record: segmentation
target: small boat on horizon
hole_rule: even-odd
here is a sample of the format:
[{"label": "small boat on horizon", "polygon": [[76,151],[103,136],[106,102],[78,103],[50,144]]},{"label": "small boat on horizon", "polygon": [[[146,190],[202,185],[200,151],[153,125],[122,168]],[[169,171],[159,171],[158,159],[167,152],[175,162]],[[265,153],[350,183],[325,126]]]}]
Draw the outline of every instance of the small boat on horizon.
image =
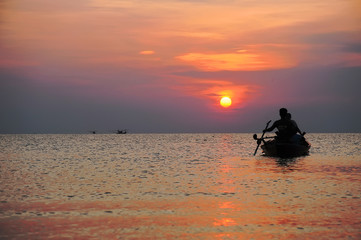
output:
[{"label": "small boat on horizon", "polygon": [[121,130],[116,130],[116,134],[126,134],[127,132],[127,130],[125,129]]}]

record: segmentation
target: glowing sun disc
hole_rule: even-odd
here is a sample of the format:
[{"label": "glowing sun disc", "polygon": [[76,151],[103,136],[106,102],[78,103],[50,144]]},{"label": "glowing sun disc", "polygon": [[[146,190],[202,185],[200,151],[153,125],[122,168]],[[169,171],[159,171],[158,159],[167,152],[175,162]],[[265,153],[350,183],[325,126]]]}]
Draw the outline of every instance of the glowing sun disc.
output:
[{"label": "glowing sun disc", "polygon": [[232,100],[228,97],[222,97],[220,101],[220,105],[225,108],[227,108],[231,106],[232,102]]}]

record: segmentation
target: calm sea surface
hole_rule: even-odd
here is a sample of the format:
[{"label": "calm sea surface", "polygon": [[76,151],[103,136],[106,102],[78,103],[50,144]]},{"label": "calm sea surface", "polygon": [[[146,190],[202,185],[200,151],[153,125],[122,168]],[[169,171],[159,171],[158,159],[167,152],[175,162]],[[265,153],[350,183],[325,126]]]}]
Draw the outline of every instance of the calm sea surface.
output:
[{"label": "calm sea surface", "polygon": [[307,139],[312,145],[309,156],[290,159],[273,158],[262,156],[260,148],[257,156],[252,156],[256,146],[251,134],[160,134],[90,135],[0,135],[0,239],[213,239],[361,239],[361,134],[307,134]]}]

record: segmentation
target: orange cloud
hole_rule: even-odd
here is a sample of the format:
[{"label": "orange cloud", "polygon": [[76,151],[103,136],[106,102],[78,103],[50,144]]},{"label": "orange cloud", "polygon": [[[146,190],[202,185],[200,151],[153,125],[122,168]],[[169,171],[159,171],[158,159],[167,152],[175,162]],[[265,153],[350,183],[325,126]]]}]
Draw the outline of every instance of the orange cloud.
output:
[{"label": "orange cloud", "polygon": [[203,53],[189,53],[175,58],[188,63],[204,71],[220,71],[224,70],[233,71],[255,71],[262,70],[277,69],[290,68],[296,66],[296,62],[291,60],[284,56],[279,55],[272,53],[249,53],[244,50],[239,50],[234,53],[207,54]]},{"label": "orange cloud", "polygon": [[144,55],[151,55],[155,54],[155,51],[149,50],[143,50],[145,51],[140,51],[139,54]]}]

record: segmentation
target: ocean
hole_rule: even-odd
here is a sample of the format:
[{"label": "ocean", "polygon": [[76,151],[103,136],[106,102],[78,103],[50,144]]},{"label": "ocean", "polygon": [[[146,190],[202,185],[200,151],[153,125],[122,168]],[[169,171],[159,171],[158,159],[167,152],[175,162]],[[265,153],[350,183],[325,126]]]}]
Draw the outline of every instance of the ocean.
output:
[{"label": "ocean", "polygon": [[0,135],[0,239],[290,239],[361,239],[361,134],[307,134],[306,138],[312,146],[308,156],[286,159],[263,156],[261,149],[253,156],[256,146],[251,134],[112,134]]}]

